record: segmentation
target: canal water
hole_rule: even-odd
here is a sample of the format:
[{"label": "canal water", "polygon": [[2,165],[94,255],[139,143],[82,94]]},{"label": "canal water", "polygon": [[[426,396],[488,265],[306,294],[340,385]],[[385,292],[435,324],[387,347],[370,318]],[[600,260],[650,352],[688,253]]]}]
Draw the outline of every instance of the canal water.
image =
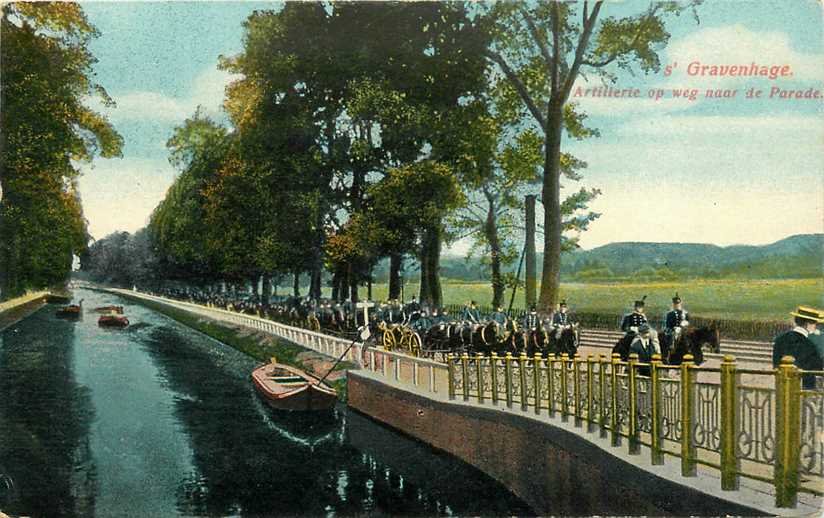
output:
[{"label": "canal water", "polygon": [[[384,427],[339,405],[332,413],[319,415],[281,414],[268,409],[255,394],[248,375],[256,365],[255,360],[155,312],[111,295],[76,289],[75,300],[84,299],[83,319],[75,322],[55,318],[55,306],[48,305],[30,317],[3,331],[0,340],[0,510],[13,515],[52,516],[123,516],[394,515],[505,515],[530,514],[529,508],[499,484],[472,467]],[[99,328],[92,308],[110,304],[124,305],[132,326],[122,330]]]}]

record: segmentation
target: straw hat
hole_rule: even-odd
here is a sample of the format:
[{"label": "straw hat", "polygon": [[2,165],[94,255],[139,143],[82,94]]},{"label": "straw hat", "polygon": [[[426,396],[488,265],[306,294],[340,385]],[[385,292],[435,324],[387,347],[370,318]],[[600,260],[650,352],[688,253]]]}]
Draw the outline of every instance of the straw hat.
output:
[{"label": "straw hat", "polygon": [[795,311],[790,313],[790,315],[801,318],[817,323],[824,323],[824,312],[807,306],[799,306]]}]

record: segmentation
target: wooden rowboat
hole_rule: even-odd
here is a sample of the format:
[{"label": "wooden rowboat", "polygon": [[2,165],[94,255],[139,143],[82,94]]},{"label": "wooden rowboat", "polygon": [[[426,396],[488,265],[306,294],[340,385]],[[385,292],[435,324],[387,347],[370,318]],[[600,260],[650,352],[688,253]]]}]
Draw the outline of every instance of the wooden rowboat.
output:
[{"label": "wooden rowboat", "polygon": [[129,320],[125,316],[115,315],[102,315],[98,320],[98,325],[105,327],[125,327],[129,325]]},{"label": "wooden rowboat", "polygon": [[293,367],[277,363],[271,363],[253,370],[252,379],[257,390],[270,407],[279,410],[302,411],[322,410],[331,409],[338,401],[335,389],[321,382],[318,378]]},{"label": "wooden rowboat", "polygon": [[79,318],[81,314],[81,305],[70,305],[58,309],[55,315],[59,318]]}]

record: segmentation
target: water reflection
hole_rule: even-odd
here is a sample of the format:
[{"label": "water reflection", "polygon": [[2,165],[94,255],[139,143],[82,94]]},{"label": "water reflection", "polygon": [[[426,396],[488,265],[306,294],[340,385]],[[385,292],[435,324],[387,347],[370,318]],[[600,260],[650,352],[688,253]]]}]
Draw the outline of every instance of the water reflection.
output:
[{"label": "water reflection", "polygon": [[340,407],[325,415],[276,413],[256,396],[248,376],[256,363],[248,357],[152,311],[105,294],[78,290],[86,308],[123,303],[132,324],[127,330],[101,329],[91,313],[79,321],[58,320],[51,305],[1,334],[0,343],[0,475],[0,508],[7,513],[38,516],[109,516],[340,515],[387,514],[422,515],[471,514],[529,514],[523,503],[478,471]]},{"label": "water reflection", "polygon": [[21,323],[4,330],[0,347],[0,467],[0,472],[8,478],[0,490],[0,508],[12,514],[28,514],[40,516],[94,515],[98,483],[93,453],[89,443],[90,425],[94,416],[88,389],[76,382],[73,349],[74,322],[54,319],[53,308],[48,306]]},{"label": "water reflection", "polygon": [[[271,411],[254,393],[247,376],[256,364],[239,353],[196,339],[176,327],[157,327],[141,341],[156,362],[171,390],[180,395],[175,400],[175,413],[186,427],[192,442],[197,476],[184,481],[178,489],[178,509],[185,514],[350,514],[379,513],[430,515],[455,513],[466,514],[480,513],[489,514],[525,513],[529,510],[503,488],[475,470],[419,445],[414,456],[399,456],[392,460],[407,465],[415,464],[441,471],[428,478],[424,475],[410,478],[399,474],[394,466],[378,460],[374,452],[353,445],[352,437],[355,433],[365,445],[377,435],[409,454],[410,441],[340,407],[329,415],[285,414]],[[352,420],[358,421],[357,429],[349,427]],[[441,459],[434,463],[428,458]]]}]

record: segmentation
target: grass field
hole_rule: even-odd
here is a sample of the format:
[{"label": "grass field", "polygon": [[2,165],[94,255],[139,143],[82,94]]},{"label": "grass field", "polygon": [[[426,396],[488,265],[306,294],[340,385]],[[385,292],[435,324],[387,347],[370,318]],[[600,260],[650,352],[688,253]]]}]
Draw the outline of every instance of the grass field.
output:
[{"label": "grass field", "polygon": [[[684,301],[684,305],[692,314],[706,318],[735,320],[778,321],[790,319],[788,313],[797,305],[801,304],[824,308],[824,279],[778,279],[774,280],[707,280],[679,282],[605,284],[562,283],[561,292],[573,311],[611,314],[619,314],[631,307],[633,301],[647,294],[647,312],[650,316],[663,314],[669,309],[671,296],[677,291]],[[443,285],[445,304],[461,304],[473,298],[479,305],[489,305],[491,301],[491,287],[487,284],[445,281]],[[373,299],[382,301],[387,295],[387,284],[373,285]],[[404,288],[404,294],[407,299],[418,293],[418,284],[407,284]],[[524,307],[524,292],[519,288],[513,308]],[[506,300],[507,306],[512,292],[507,291]],[[366,293],[363,289],[360,297],[365,297]]]}]

